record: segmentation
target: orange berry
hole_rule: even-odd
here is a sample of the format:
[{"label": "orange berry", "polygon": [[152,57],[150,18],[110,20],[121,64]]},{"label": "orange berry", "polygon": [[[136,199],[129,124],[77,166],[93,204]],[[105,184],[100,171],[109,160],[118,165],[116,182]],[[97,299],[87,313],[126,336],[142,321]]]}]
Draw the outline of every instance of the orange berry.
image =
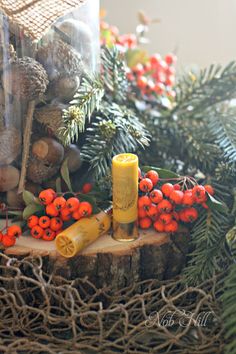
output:
[{"label": "orange berry", "polygon": [[39,216],[33,215],[29,217],[27,221],[27,224],[30,229],[37,225],[38,225],[39,218],[37,217]]},{"label": "orange berry", "polygon": [[154,204],[153,204],[149,207],[148,208],[148,209],[146,213],[150,218],[156,218],[158,216],[159,212],[156,205]]},{"label": "orange berry", "polygon": [[84,184],[82,188],[82,192],[85,194],[89,193],[92,189],[92,184],[91,183],[87,183],[85,184]]},{"label": "orange berry", "polygon": [[31,230],[31,233],[32,237],[38,239],[42,237],[44,232],[44,230],[38,225],[34,226]]},{"label": "orange berry", "polygon": [[213,187],[210,185],[206,185],[204,186],[206,191],[211,195],[215,195],[213,194],[215,193]]},{"label": "orange berry", "polygon": [[59,211],[52,202],[51,204],[47,205],[46,208],[46,213],[48,216],[55,217],[59,215]]},{"label": "orange berry", "polygon": [[10,237],[20,237],[18,236],[22,235],[22,230],[20,226],[17,225],[14,225],[10,226],[7,230],[7,235]]},{"label": "orange berry", "polygon": [[144,192],[146,193],[152,190],[153,186],[153,184],[151,180],[152,179],[147,178],[143,178],[139,183],[139,189]]},{"label": "orange berry", "polygon": [[48,228],[46,229],[45,229],[43,234],[42,239],[46,241],[50,241],[55,240],[53,239],[57,236],[56,235],[55,231],[54,231],[49,228]]},{"label": "orange berry", "polygon": [[76,212],[75,210],[72,214],[72,218],[76,220],[80,220],[82,217],[82,215],[80,214],[78,210]]},{"label": "orange berry", "polygon": [[182,222],[188,222],[187,218],[186,217],[185,210],[187,209],[183,209],[178,212],[179,218]]},{"label": "orange berry", "polygon": [[139,225],[141,229],[147,229],[152,225],[152,221],[149,217],[146,217],[139,219]]},{"label": "orange berry", "polygon": [[191,206],[192,205],[194,204],[194,198],[192,194],[192,192],[187,190],[188,191],[185,191],[182,202],[182,204]]},{"label": "orange berry", "polygon": [[153,184],[154,187],[157,183],[159,179],[159,175],[156,171],[152,170],[148,171],[145,175],[145,177],[151,180]]},{"label": "orange berry", "polygon": [[0,242],[2,242],[3,237],[3,233],[1,231],[0,233]]},{"label": "orange berry", "polygon": [[164,213],[160,215],[159,220],[165,225],[169,224],[172,220],[172,215],[170,214]]},{"label": "orange berry", "polygon": [[51,230],[56,231],[60,230],[63,226],[63,221],[59,218],[61,217],[53,217],[50,222],[50,228]]},{"label": "orange berry", "polygon": [[203,204],[202,202],[202,207],[206,209],[209,209],[208,205],[204,202]]},{"label": "orange berry", "polygon": [[147,213],[145,209],[143,208],[138,208],[138,216],[139,218],[143,218],[148,215],[147,214]]},{"label": "orange berry", "polygon": [[206,200],[206,192],[205,187],[200,185],[197,185],[193,187],[192,193],[197,203],[205,202]]},{"label": "orange berry", "polygon": [[166,232],[170,232],[172,233],[177,231],[178,229],[178,223],[174,220],[171,221],[171,222],[166,225],[165,224],[164,231]]},{"label": "orange berry", "polygon": [[181,186],[178,184],[174,184],[173,186],[174,190],[178,190],[177,191],[181,190]]},{"label": "orange berry", "polygon": [[158,232],[162,232],[164,231],[164,227],[165,225],[161,222],[163,221],[158,220],[156,221],[155,221],[153,225],[154,229]]},{"label": "orange berry", "polygon": [[80,200],[79,202],[78,198],[74,197],[72,197],[68,199],[66,203],[67,208],[72,212],[73,212],[77,210],[78,210],[80,204]]},{"label": "orange berry", "polygon": [[184,196],[184,193],[182,191],[178,190],[173,190],[170,195],[169,198],[176,204],[181,204]]},{"label": "orange berry", "polygon": [[138,202],[138,207],[141,208],[147,209],[152,203],[150,198],[147,196],[141,196],[143,197],[139,197]]},{"label": "orange berry", "polygon": [[192,222],[196,220],[198,216],[198,211],[194,208],[186,208],[184,212],[186,220],[188,220],[185,222]]},{"label": "orange berry", "polygon": [[72,213],[70,209],[66,207],[67,208],[62,209],[60,212],[60,218],[64,221],[69,221],[71,219]]},{"label": "orange berry", "polygon": [[160,212],[163,213],[168,213],[172,211],[173,207],[171,203],[167,200],[162,200],[158,205],[157,207]]},{"label": "orange berry", "polygon": [[88,202],[81,202],[79,207],[78,212],[82,215],[80,216],[86,217],[90,216],[92,213],[92,205]]},{"label": "orange berry", "polygon": [[174,189],[173,185],[170,183],[166,183],[162,185],[161,190],[162,192],[165,196],[169,197],[172,192]]},{"label": "orange berry", "polygon": [[9,247],[14,246],[16,242],[16,238],[12,237],[8,235],[3,235],[2,242],[3,246],[5,247]]},{"label": "orange berry", "polygon": [[39,223],[38,223],[41,228],[46,229],[50,226],[50,218],[47,216],[43,216],[39,218]]},{"label": "orange berry", "polygon": [[150,192],[149,196],[152,202],[152,203],[156,203],[157,204],[163,200],[163,192],[162,194],[161,190],[155,189],[154,190]]},{"label": "orange berry", "polygon": [[57,197],[53,202],[53,203],[57,210],[62,210],[66,205],[66,199],[63,197]]},{"label": "orange berry", "polygon": [[55,196],[54,192],[55,193],[52,189],[47,189],[40,192],[39,196],[39,200],[40,200],[42,204],[47,205],[53,202]]}]

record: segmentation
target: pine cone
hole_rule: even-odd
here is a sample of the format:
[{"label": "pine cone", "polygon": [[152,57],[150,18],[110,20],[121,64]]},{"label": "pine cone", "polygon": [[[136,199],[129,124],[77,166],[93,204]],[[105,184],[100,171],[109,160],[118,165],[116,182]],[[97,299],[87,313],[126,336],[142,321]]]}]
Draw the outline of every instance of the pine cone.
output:
[{"label": "pine cone", "polygon": [[59,170],[60,166],[58,165],[52,165],[46,164],[41,161],[33,158],[29,160],[29,163],[27,171],[27,178],[32,181],[32,182],[41,184],[44,181],[49,179],[55,175]]},{"label": "pine cone", "polygon": [[63,110],[67,108],[67,106],[58,104],[59,105],[47,105],[43,107],[36,110],[34,114],[36,120],[40,123],[47,129],[48,133],[52,134],[57,135],[58,131],[60,127],[63,127],[63,120],[62,118],[63,114]]},{"label": "pine cone", "polygon": [[17,129],[13,127],[8,127],[10,128],[1,128],[0,131],[0,165],[7,165],[14,161],[21,151],[21,136]]},{"label": "pine cone", "polygon": [[18,58],[11,62],[6,68],[3,74],[3,82],[4,88],[7,92],[16,96],[22,99],[32,100],[37,98],[41,96],[46,90],[48,83],[48,79],[47,74],[42,65],[32,58],[28,57]]}]

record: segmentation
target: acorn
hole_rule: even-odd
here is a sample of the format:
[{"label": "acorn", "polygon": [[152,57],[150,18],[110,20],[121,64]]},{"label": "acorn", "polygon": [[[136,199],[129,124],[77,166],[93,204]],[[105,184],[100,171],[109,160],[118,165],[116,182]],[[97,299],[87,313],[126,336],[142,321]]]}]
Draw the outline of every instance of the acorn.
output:
[{"label": "acorn", "polygon": [[64,149],[62,145],[54,139],[52,138],[44,137],[39,140],[35,141],[32,146],[32,155],[42,162],[49,164],[60,164],[62,161],[64,157]]},{"label": "acorn", "polygon": [[76,171],[80,168],[82,164],[82,160],[79,148],[76,145],[72,144],[65,148],[65,158],[67,158],[68,171],[72,173]]},{"label": "acorn", "polygon": [[7,65],[3,73],[3,83],[4,89],[8,93],[13,95],[20,99],[24,99],[28,101],[36,99],[43,95],[46,90],[48,83],[48,77],[46,72],[42,65],[34,59],[29,57],[25,57],[21,58],[14,59],[9,65]]},{"label": "acorn", "polygon": [[32,182],[40,184],[46,180],[51,178],[52,177],[59,171],[60,167],[60,165],[55,165],[44,163],[44,162],[34,158],[30,159],[27,171],[27,178]]},{"label": "acorn", "polygon": [[47,42],[40,46],[37,52],[36,57],[38,61],[42,64],[46,71],[48,75],[50,81],[58,79],[62,75],[68,76],[72,78],[75,76],[80,76],[83,67],[82,63],[81,56],[73,47],[66,43],[60,40],[54,40]]},{"label": "acorn", "polygon": [[21,151],[21,135],[19,131],[16,128],[12,127],[8,127],[4,128],[0,128],[0,165],[7,165],[13,162],[20,153]]},{"label": "acorn", "polygon": [[0,166],[0,192],[6,192],[15,188],[18,184],[20,176],[19,170],[14,167],[10,165],[5,165],[7,166]]},{"label": "acorn", "polygon": [[47,100],[51,100],[55,98],[59,101],[69,103],[73,98],[78,89],[80,84],[80,80],[78,76],[71,77],[69,76],[63,76],[56,79],[49,83],[48,89],[46,93],[46,98]]}]

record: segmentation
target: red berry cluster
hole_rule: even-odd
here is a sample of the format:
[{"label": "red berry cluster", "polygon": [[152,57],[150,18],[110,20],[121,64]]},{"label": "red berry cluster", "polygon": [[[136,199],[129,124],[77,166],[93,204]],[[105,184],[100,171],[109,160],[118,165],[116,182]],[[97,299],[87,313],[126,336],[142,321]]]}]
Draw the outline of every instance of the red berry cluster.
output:
[{"label": "red berry cluster", "polygon": [[16,225],[11,225],[13,226],[7,227],[0,232],[0,243],[5,247],[9,247],[14,246],[16,242],[16,238],[20,237],[22,234],[22,230],[20,226]]},{"label": "red berry cluster", "polygon": [[175,82],[175,64],[177,59],[174,54],[170,54],[166,55],[164,61],[159,54],[153,54],[145,64],[138,64],[127,72],[127,78],[133,85],[137,86],[140,91],[141,95],[152,96],[166,96],[170,98],[175,98],[175,92],[173,89]]},{"label": "red berry cluster", "polygon": [[118,46],[124,49],[124,50],[136,48],[138,43],[136,35],[131,33],[132,34],[125,34],[121,35],[119,32],[119,29],[115,26],[110,25],[104,21],[100,21],[100,35],[101,33],[100,39],[101,45],[105,45],[109,46],[114,45]]},{"label": "red berry cluster", "polygon": [[169,183],[160,184],[159,188],[157,185],[160,181],[158,173],[155,171],[151,170],[142,177],[141,170],[139,173],[139,185],[140,195],[138,201],[138,215],[140,228],[145,229],[149,228],[152,225],[157,232],[168,232],[172,233],[177,231],[180,223],[190,223],[195,221],[198,217],[198,210],[199,206],[206,208],[208,208],[207,204],[208,194],[213,195],[215,190],[209,185],[199,185],[191,179],[192,188],[187,188],[186,178],[177,178],[175,184]]},{"label": "red berry cluster", "polygon": [[[78,220],[84,217],[89,217],[92,213],[92,206],[89,202],[83,201],[81,202],[78,197],[74,196],[67,199],[63,196],[59,196],[53,189],[47,189],[42,191],[39,195],[39,199],[41,203],[45,206],[45,215],[40,216],[34,215],[30,216],[27,221],[27,224],[31,231],[31,236],[37,239],[41,238],[46,241],[54,240],[57,234],[61,232],[63,228],[65,222],[72,220]],[[92,188],[92,184],[87,183],[83,186],[82,193],[89,193]]]}]

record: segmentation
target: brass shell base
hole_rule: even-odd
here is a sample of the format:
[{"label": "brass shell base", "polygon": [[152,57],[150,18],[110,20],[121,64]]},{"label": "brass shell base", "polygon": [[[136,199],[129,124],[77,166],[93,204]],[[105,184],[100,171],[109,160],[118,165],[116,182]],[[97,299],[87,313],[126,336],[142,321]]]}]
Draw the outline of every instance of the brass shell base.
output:
[{"label": "brass shell base", "polygon": [[117,241],[124,242],[128,242],[132,241],[137,240],[139,236],[138,229],[138,223],[136,219],[135,221],[128,223],[122,223],[117,221],[113,219],[113,228],[112,237]]}]

